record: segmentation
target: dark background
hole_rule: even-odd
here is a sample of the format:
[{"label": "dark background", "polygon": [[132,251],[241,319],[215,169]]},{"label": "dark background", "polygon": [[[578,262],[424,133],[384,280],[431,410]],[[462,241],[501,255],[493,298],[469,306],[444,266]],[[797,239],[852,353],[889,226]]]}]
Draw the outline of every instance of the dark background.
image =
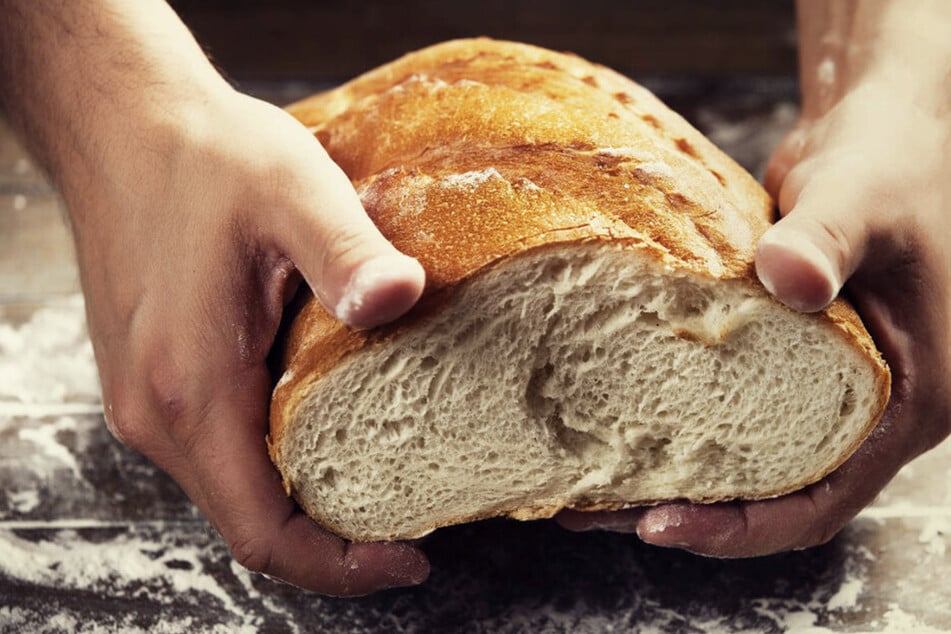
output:
[{"label": "dark background", "polygon": [[796,67],[795,21],[793,0],[587,0],[583,2],[560,0],[489,0],[482,2],[453,2],[444,0],[372,1],[238,0],[171,0],[173,5],[218,65],[227,75],[240,80],[312,79],[327,82],[340,82],[412,50],[447,39],[484,35],[532,43],[557,50],[567,50],[635,77],[646,74],[704,77],[748,75],[793,75]]}]

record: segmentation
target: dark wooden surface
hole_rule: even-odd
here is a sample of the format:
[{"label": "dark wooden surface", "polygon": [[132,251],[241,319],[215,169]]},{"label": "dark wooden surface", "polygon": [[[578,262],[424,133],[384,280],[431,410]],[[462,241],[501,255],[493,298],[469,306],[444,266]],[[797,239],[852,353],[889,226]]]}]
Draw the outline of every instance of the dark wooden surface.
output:
[{"label": "dark wooden surface", "polygon": [[239,79],[298,79],[302,77],[341,81],[404,53],[446,39],[484,35],[533,43],[557,50],[568,50],[636,77],[646,73],[715,76],[794,73],[796,61],[794,8],[792,0],[586,0],[488,0],[481,2],[449,2],[442,0],[370,1],[247,0],[171,0],[175,8],[224,71]]},{"label": "dark wooden surface", "polygon": [[[944,541],[951,526],[951,446],[947,442],[903,471],[877,502],[833,542],[820,548],[749,561],[715,561],[641,545],[633,536],[595,533],[571,534],[548,522],[493,521],[438,531],[423,545],[433,561],[432,578],[424,586],[352,600],[324,599],[249,573],[233,563],[224,545],[174,483],[142,457],[116,443],[105,430],[69,236],[60,217],[59,200],[0,119],[0,632],[484,632],[488,633],[589,632],[951,632],[951,560]],[[677,80],[653,78],[647,83],[752,170],[759,172],[771,148],[796,117],[793,80]],[[314,88],[310,83],[243,83],[248,90],[282,104]]]},{"label": "dark wooden surface", "polygon": [[[749,561],[715,561],[645,546],[629,535],[568,533],[547,522],[492,521],[438,531],[423,544],[434,566],[426,585],[348,601],[318,597],[249,573],[233,562],[221,540],[172,481],[143,458],[114,441],[106,432],[69,234],[61,218],[60,200],[0,119],[0,632],[612,632],[951,632],[951,560],[944,540],[951,527],[951,445],[946,443],[906,468],[878,500],[830,544],[816,549]],[[769,152],[796,117],[794,24],[791,0],[657,0],[572,2],[527,0],[457,3],[416,0],[405,2],[310,2],[303,0],[172,0],[219,65],[242,89],[283,104],[426,44],[454,37],[489,35],[573,51],[639,77],[753,172],[760,175]]]}]

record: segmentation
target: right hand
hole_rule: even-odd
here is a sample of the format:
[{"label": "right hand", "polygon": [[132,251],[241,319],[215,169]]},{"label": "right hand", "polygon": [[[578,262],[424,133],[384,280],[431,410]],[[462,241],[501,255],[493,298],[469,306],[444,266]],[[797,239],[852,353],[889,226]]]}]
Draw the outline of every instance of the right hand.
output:
[{"label": "right hand", "polygon": [[265,444],[272,379],[265,364],[286,302],[295,290],[298,269],[326,308],[354,327],[368,327],[393,319],[410,308],[421,294],[425,275],[418,262],[394,250],[369,220],[347,178],[307,130],[280,109],[235,92],[222,83],[212,89],[156,100],[154,93],[102,125],[94,143],[63,176],[64,192],[73,222],[90,331],[101,376],[106,422],[117,438],[146,455],[170,474],[223,536],[237,560],[246,567],[308,589],[335,595],[357,595],[388,587],[421,583],[429,573],[426,557],[411,543],[352,544],[326,532],[304,515],[283,490],[279,474],[269,460]]}]

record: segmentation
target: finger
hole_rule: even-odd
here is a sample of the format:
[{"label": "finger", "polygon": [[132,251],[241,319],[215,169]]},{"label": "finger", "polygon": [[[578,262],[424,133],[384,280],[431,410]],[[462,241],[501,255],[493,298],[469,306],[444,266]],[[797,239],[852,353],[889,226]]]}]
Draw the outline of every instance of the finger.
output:
[{"label": "finger", "polygon": [[568,511],[555,518],[565,528],[576,531],[604,530],[623,533],[636,533],[641,540],[654,545],[682,549],[707,556],[725,558],[752,556],[782,551],[813,541],[820,543],[825,540],[824,532],[815,540],[810,540],[807,533],[816,531],[811,493],[801,492],[765,503],[753,502],[745,503],[739,502],[702,505],[686,503],[671,503],[649,508],[633,509],[615,512],[600,512],[588,513]]},{"label": "finger", "polygon": [[426,275],[418,261],[403,254],[385,239],[367,215],[347,176],[330,158],[317,141],[302,129],[305,136],[295,149],[303,167],[291,177],[298,182],[290,188],[290,213],[285,214],[276,239],[297,266],[321,303],[341,321],[358,328],[369,328],[392,320],[409,310],[421,295]]},{"label": "finger", "polygon": [[657,546],[678,548],[701,555],[720,558],[738,558],[765,555],[824,543],[834,532],[826,528],[831,525],[817,517],[810,494],[798,493],[770,502],[724,503],[702,506],[683,503],[667,505],[649,509],[637,525],[636,532],[643,541]]},{"label": "finger", "polygon": [[264,441],[266,425],[256,414],[268,382],[267,372],[256,369],[252,388],[245,382],[235,381],[226,393],[217,395],[200,431],[186,444],[188,457],[174,466],[172,474],[221,534],[238,562],[247,568],[323,594],[355,596],[386,588],[420,584],[428,575],[428,562],[421,550],[408,543],[349,543],[322,529],[302,513],[284,491],[279,475],[267,456]]},{"label": "finger", "polygon": [[867,204],[868,198],[865,192],[857,192],[847,184],[855,181],[855,175],[826,170],[806,160],[787,174],[780,192],[780,210],[785,216],[766,232],[759,241],[756,256],[756,271],[763,285],[778,299],[795,310],[810,312],[821,310],[836,297],[844,283],[865,258],[876,208]]},{"label": "finger", "polygon": [[764,181],[765,188],[774,198],[778,199],[781,186],[790,170],[801,160],[807,136],[807,127],[803,122],[785,136],[771,156],[766,169]]},{"label": "finger", "polygon": [[872,501],[880,490],[897,472],[908,456],[906,441],[894,428],[895,411],[891,410],[882,420],[872,435],[852,458],[825,479],[800,491],[771,500],[700,505],[681,503],[663,505],[646,510],[637,521],[636,532],[643,541],[659,546],[680,548],[702,555],[724,558],[751,557],[810,547],[827,542],[836,534],[863,508]]}]

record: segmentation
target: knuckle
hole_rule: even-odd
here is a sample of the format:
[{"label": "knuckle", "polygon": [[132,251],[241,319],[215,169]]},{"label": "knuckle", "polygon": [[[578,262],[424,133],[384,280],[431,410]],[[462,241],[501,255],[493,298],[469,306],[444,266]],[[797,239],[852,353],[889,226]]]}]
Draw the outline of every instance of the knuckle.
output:
[{"label": "knuckle", "polygon": [[831,248],[828,252],[834,253],[838,260],[837,264],[841,271],[845,266],[848,255],[853,252],[853,246],[852,241],[838,215],[826,215],[818,224],[821,234],[827,242]]},{"label": "knuckle", "polygon": [[115,386],[105,391],[104,416],[107,429],[120,443],[138,451],[142,451],[148,441],[147,429],[145,412],[138,399],[135,399],[126,386]]},{"label": "knuckle", "polygon": [[153,348],[154,352],[149,353],[142,361],[133,364],[130,373],[130,380],[120,385],[113,385],[109,393],[106,409],[106,425],[116,438],[128,446],[146,454],[158,444],[165,445],[169,442],[187,452],[197,438],[201,411],[196,407],[186,364],[172,353],[160,348]]},{"label": "knuckle", "polygon": [[236,534],[229,542],[229,549],[237,563],[250,571],[258,573],[269,574],[273,572],[273,545],[270,540],[254,531],[243,529]]},{"label": "knuckle", "polygon": [[781,180],[776,181],[778,186],[777,201],[781,214],[786,215],[796,206],[806,182],[812,177],[814,170],[810,161],[804,161],[783,171]]},{"label": "knuckle", "polygon": [[367,248],[365,236],[359,228],[347,223],[342,223],[325,230],[325,247],[320,258],[321,278],[323,282],[336,271],[343,270],[348,270],[367,257]]},{"label": "knuckle", "polygon": [[806,548],[822,545],[831,541],[845,526],[851,518],[859,509],[852,511],[847,508],[842,508],[827,497],[829,491],[824,483],[820,483],[807,489],[807,498],[810,505],[809,520],[809,528],[801,547]]},{"label": "knuckle", "polygon": [[188,380],[182,364],[169,355],[159,354],[147,366],[145,373],[145,396],[154,416],[164,424],[174,437],[185,426],[189,418],[189,413],[187,389]]}]

